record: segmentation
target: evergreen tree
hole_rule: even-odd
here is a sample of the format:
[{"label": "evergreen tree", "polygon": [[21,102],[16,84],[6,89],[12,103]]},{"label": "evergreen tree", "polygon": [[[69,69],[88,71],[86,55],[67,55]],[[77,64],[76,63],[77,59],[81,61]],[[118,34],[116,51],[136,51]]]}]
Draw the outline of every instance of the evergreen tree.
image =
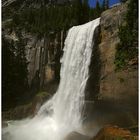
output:
[{"label": "evergreen tree", "polygon": [[109,0],[106,0],[106,3],[105,8],[108,9],[109,7]]},{"label": "evergreen tree", "polygon": [[89,18],[89,9],[90,9],[88,4],[88,0],[83,0],[82,9],[82,23],[88,22]]},{"label": "evergreen tree", "polygon": [[102,10],[103,12],[106,8],[105,9],[106,0],[103,0],[102,6]]},{"label": "evergreen tree", "polygon": [[3,109],[2,107],[3,111],[5,109],[9,109],[7,108],[15,106],[15,99],[13,95],[14,91],[15,93],[14,89],[15,85],[14,84],[14,80],[13,80],[15,76],[15,69],[14,64],[13,66],[15,60],[14,51],[14,47],[12,42],[10,43],[6,41],[4,37],[2,37],[2,46],[3,44],[2,49],[2,99],[3,107],[2,105]]},{"label": "evergreen tree", "polygon": [[109,7],[109,0],[103,0],[102,7],[102,11],[104,11],[108,9]]},{"label": "evergreen tree", "polygon": [[73,6],[74,18],[77,22],[77,25],[82,23],[82,1],[80,0],[76,0],[73,2]]},{"label": "evergreen tree", "polygon": [[100,17],[101,12],[102,12],[99,1],[97,0],[95,10],[94,9],[95,14],[95,18]]},{"label": "evergreen tree", "polygon": [[[12,41],[10,42],[8,42],[3,36],[2,39],[2,69],[3,73],[2,80],[2,96],[3,106],[3,110],[6,110],[19,104],[23,101],[23,98],[28,88],[27,73],[28,75],[27,66],[27,61],[25,55],[25,47],[24,49],[25,44],[20,40],[17,42],[16,43]],[[8,105],[7,103],[8,101]]]},{"label": "evergreen tree", "polygon": [[128,6],[128,8],[125,20],[126,20],[126,24],[124,25],[120,25],[119,29],[119,33],[120,43],[117,48],[116,59],[115,58],[115,63],[118,69],[119,68],[123,68],[126,64],[127,66],[127,62],[138,55],[138,1],[136,0],[130,0]]},{"label": "evergreen tree", "polygon": [[121,3],[124,3],[128,0],[120,0]]}]

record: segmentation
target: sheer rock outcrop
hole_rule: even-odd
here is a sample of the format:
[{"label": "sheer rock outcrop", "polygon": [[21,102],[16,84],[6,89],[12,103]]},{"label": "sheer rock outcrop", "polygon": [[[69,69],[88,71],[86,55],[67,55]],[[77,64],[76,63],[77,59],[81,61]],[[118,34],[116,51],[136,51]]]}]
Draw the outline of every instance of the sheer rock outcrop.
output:
[{"label": "sheer rock outcrop", "polygon": [[[94,50],[98,50],[98,55],[99,56],[95,61],[95,56],[91,63],[92,63],[93,67],[96,67],[96,62],[98,62],[97,68],[100,68],[95,70],[96,76],[99,79],[93,78],[93,79],[97,80],[96,86],[94,85],[95,81],[90,82],[90,90],[89,97],[95,97],[90,100],[90,98],[87,98],[86,105],[85,121],[85,123],[87,119],[87,123],[85,126],[88,130],[89,135],[91,130],[93,125],[99,128],[106,124],[116,124],[122,126],[129,126],[137,124],[138,120],[138,65],[136,61],[137,57],[134,62],[131,60],[128,67],[124,69],[117,71],[114,63],[116,51],[116,48],[119,42],[118,30],[118,26],[125,23],[124,18],[126,13],[127,9],[126,3],[109,9],[102,13],[101,17],[100,30],[100,34],[97,36],[101,38],[99,44],[95,45],[96,49]],[[93,55],[97,55],[97,51],[96,53]],[[91,69],[92,72],[92,66]]]},{"label": "sheer rock outcrop", "polygon": [[[49,36],[39,39],[36,37],[29,36],[27,39],[26,51],[27,57],[28,63],[29,61],[28,68],[28,72],[29,72],[28,76],[29,84],[32,86],[36,86],[38,85],[41,89],[46,87],[47,88],[50,83],[55,81],[58,82],[59,82],[60,61],[60,58],[62,54],[63,45],[65,36],[64,31],[60,31],[62,32],[54,33],[50,33]],[[52,92],[54,92],[53,90]]]}]

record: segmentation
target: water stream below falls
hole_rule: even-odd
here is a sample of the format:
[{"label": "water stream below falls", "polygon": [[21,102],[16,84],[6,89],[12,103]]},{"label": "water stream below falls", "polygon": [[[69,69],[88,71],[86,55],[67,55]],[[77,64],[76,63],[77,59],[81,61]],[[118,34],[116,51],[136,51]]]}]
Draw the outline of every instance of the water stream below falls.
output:
[{"label": "water stream below falls", "polygon": [[43,105],[40,109],[35,117],[31,119],[27,119],[19,121],[10,121],[8,127],[3,129],[4,140],[61,140],[68,134],[73,131],[79,131],[82,127],[82,119],[81,114],[83,107],[84,103],[85,93],[84,95],[87,80],[89,75],[89,68],[93,45],[94,47],[93,36],[96,27],[100,24],[100,18],[97,19],[83,25],[77,26],[72,27],[69,31],[67,37],[65,41],[64,54],[61,60],[61,67],[60,78],[61,76],[59,87],[57,91],[52,98]]}]

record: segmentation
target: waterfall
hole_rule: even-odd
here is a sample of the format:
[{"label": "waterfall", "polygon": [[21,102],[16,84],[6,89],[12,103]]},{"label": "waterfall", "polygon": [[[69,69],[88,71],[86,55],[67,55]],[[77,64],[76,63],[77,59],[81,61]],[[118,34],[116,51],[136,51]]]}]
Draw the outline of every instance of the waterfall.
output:
[{"label": "waterfall", "polygon": [[61,60],[61,67],[60,78],[61,76],[59,87],[57,91],[52,98],[43,105],[40,109],[37,114],[33,119],[29,119],[18,121],[10,121],[8,127],[3,129],[3,134],[6,140],[61,140],[69,133],[73,131],[79,131],[82,126],[82,119],[81,114],[84,103],[85,91],[86,83],[88,78],[89,72],[89,68],[92,52],[92,48],[94,45],[93,36],[95,29],[99,24],[100,18],[97,19],[83,25],[77,26],[72,27],[69,31],[67,37],[65,41],[64,54]]}]

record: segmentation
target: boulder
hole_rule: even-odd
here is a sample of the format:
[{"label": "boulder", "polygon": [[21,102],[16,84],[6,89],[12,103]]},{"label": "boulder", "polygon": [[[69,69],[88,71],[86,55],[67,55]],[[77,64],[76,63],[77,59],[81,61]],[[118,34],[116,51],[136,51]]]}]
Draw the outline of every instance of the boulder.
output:
[{"label": "boulder", "polygon": [[[2,112],[2,115],[3,121],[8,120],[19,120],[27,117],[31,117],[35,116],[37,112],[43,103],[49,99],[51,95],[49,93],[45,92],[41,92],[37,93],[35,97],[34,96],[33,100],[28,103],[21,105],[7,111]],[[3,126],[5,126],[4,124]]]},{"label": "boulder", "polygon": [[106,126],[100,130],[95,137],[94,137],[90,140],[138,140],[138,137],[133,135],[130,131],[122,128],[120,128],[117,126]]},{"label": "boulder", "polygon": [[72,132],[67,136],[66,137],[64,140],[90,140],[90,137],[89,137],[78,132],[74,132],[76,131]]}]

